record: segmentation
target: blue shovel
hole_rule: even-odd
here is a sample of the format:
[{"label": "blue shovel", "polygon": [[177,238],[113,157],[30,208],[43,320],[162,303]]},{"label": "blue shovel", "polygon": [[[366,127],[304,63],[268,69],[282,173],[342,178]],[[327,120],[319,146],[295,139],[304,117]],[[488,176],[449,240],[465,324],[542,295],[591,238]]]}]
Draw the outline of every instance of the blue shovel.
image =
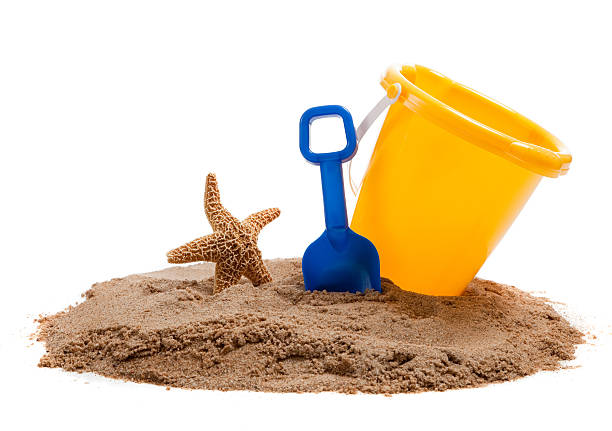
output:
[{"label": "blue shovel", "polygon": [[[381,292],[379,255],[374,245],[366,238],[353,232],[348,226],[343,180],[342,163],[349,161],[354,155],[357,148],[356,135],[351,114],[343,107],[336,105],[330,105],[311,108],[304,112],[300,120],[300,150],[305,159],[313,164],[320,165],[326,229],[321,236],[306,249],[302,262],[302,269],[306,291],[325,290],[332,292],[365,292],[368,288]],[[343,120],[347,143],[346,147],[339,151],[327,153],[313,153],[310,148],[310,125],[315,119],[337,115]]]}]

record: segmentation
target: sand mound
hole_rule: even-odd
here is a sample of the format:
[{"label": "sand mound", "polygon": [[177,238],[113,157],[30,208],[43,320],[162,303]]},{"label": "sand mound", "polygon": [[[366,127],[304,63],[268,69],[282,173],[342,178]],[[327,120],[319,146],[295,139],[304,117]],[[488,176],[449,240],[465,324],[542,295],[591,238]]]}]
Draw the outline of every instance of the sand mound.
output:
[{"label": "sand mound", "polygon": [[84,302],[63,312],[41,319],[39,339],[45,342],[47,353],[39,362],[42,367],[61,367],[70,371],[90,371],[110,377],[169,386],[199,389],[314,392],[323,391],[391,393],[470,387],[515,379],[542,370],[559,369],[561,360],[571,360],[582,335],[544,301],[512,287],[476,278],[462,297],[430,297],[403,291],[383,278],[383,292],[360,295],[304,291],[299,258],[266,261],[275,282],[255,288],[247,280],[212,296],[214,266],[209,264],[175,267],[153,273],[131,276],[96,284],[86,293]]}]

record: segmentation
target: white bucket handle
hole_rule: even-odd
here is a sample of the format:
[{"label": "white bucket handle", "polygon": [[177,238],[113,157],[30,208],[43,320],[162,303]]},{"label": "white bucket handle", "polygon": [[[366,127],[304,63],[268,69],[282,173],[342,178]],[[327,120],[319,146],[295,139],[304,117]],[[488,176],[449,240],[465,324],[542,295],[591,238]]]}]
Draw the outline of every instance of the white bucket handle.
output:
[{"label": "white bucket handle", "polygon": [[[390,86],[385,95],[370,111],[361,122],[356,131],[356,137],[357,147],[365,134],[379,116],[383,113],[386,108],[396,102],[400,96],[401,92],[401,86],[399,83],[395,83]],[[349,184],[352,192],[356,197],[361,187],[363,180],[363,178],[358,187],[352,179],[351,170],[353,158],[348,165]],[[394,93],[396,94],[392,97],[389,96]]]}]

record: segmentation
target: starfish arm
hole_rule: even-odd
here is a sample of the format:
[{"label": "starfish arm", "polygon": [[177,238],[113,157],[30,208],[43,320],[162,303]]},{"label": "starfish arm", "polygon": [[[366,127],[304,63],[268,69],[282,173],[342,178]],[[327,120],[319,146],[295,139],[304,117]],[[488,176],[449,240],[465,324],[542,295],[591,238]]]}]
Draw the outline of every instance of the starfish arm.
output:
[{"label": "starfish arm", "polygon": [[244,274],[252,283],[254,286],[258,286],[262,284],[268,283],[272,281],[272,277],[265,265],[262,259],[261,253],[258,249],[256,259],[252,259],[249,263]]},{"label": "starfish arm", "polygon": [[263,210],[253,214],[246,218],[242,223],[243,226],[250,228],[254,235],[258,235],[263,228],[265,226],[275,219],[280,215],[280,210],[277,208],[271,208],[269,209]]},{"label": "starfish arm", "polygon": [[167,257],[169,263],[187,263],[201,261],[217,262],[221,256],[221,247],[223,244],[223,235],[219,233],[213,233],[213,234],[198,238],[168,252]]},{"label": "starfish arm", "polygon": [[230,286],[237,284],[243,274],[245,265],[244,263],[238,263],[238,265],[230,260],[222,261],[216,264],[215,271],[214,288],[213,292],[217,293]]},{"label": "starfish arm", "polygon": [[204,199],[204,207],[207,218],[214,231],[224,230],[229,228],[231,226],[237,226],[239,222],[228,210],[223,207],[220,200],[220,195],[215,174],[209,173],[206,179],[206,183]]}]

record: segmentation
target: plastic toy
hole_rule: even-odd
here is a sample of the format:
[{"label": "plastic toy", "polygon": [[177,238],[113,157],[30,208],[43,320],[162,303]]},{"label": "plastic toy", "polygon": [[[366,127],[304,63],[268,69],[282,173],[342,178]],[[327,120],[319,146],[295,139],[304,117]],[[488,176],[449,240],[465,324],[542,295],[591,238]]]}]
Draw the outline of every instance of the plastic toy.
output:
[{"label": "plastic toy", "polygon": [[555,178],[566,173],[572,158],[561,142],[550,133],[516,112],[423,66],[390,67],[380,83],[386,89],[401,85],[398,103],[392,105],[387,115],[365,176],[351,225],[354,230],[372,241],[380,254],[382,276],[389,278],[404,289],[432,295],[460,295],[473,278],[517,216],[543,176]]},{"label": "plastic toy", "polygon": [[[368,288],[381,292],[379,256],[372,242],[351,230],[348,225],[342,170],[342,164],[353,157],[357,148],[356,133],[350,113],[342,107],[337,105],[310,108],[301,116],[299,142],[300,150],[305,159],[314,164],[320,166],[321,174],[326,229],[321,236],[306,249],[302,262],[302,270],[306,290],[324,290],[338,292],[365,292]],[[310,148],[310,124],[316,119],[328,116],[339,116],[343,120],[347,144],[343,150],[327,153],[313,153]]]}]

